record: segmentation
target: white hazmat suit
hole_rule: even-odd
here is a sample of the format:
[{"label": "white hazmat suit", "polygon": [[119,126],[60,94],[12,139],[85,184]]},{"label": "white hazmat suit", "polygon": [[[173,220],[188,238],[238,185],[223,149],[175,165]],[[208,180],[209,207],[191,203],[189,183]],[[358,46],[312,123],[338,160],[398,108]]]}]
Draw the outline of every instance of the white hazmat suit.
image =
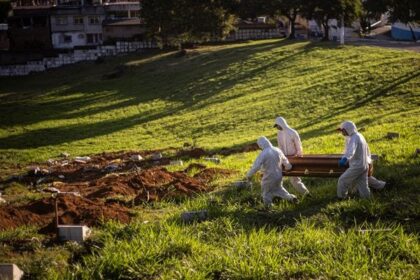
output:
[{"label": "white hazmat suit", "polygon": [[269,140],[265,137],[260,137],[257,142],[258,146],[263,150],[256,159],[252,167],[246,175],[249,180],[258,170],[262,169],[263,176],[261,184],[262,188],[262,196],[265,206],[270,207],[274,197],[280,197],[287,200],[295,200],[296,196],[288,192],[282,185],[282,165],[285,165],[286,170],[290,170],[292,167],[288,160],[282,152],[281,150],[273,146]]},{"label": "white hazmat suit", "polygon": [[[296,130],[292,129],[287,123],[283,117],[277,117],[275,121],[276,126],[281,126],[282,130],[279,130],[277,136],[278,146],[283,152],[287,156],[303,156],[303,151],[301,141],[299,135]],[[299,193],[304,194],[310,193],[299,177],[290,177],[289,179],[292,185]]]},{"label": "white hazmat suit", "polygon": [[349,167],[340,177],[338,181],[337,192],[337,196],[340,198],[346,198],[350,187],[356,187],[359,193],[362,198],[370,198],[370,191],[368,187],[368,183],[372,188],[379,189],[383,189],[386,183],[368,175],[369,164],[371,163],[371,153],[365,138],[358,132],[355,124],[350,121],[346,121],[341,124],[340,128],[346,131],[347,134],[346,139],[346,144],[344,156],[349,162]]}]

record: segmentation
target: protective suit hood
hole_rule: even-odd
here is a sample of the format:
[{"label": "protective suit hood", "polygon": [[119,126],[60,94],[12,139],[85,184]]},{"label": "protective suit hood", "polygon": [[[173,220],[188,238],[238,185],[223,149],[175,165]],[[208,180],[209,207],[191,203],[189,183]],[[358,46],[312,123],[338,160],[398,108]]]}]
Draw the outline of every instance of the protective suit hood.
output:
[{"label": "protective suit hood", "polygon": [[340,128],[345,130],[349,136],[350,136],[357,132],[357,128],[355,124],[351,121],[347,121],[343,122],[340,126]]},{"label": "protective suit hood", "polygon": [[263,150],[267,148],[272,146],[271,142],[266,138],[266,137],[262,136],[258,138],[257,143],[259,147]]},{"label": "protective suit hood", "polygon": [[275,120],[275,124],[278,125],[284,129],[290,128],[286,121],[283,117],[277,117]]}]

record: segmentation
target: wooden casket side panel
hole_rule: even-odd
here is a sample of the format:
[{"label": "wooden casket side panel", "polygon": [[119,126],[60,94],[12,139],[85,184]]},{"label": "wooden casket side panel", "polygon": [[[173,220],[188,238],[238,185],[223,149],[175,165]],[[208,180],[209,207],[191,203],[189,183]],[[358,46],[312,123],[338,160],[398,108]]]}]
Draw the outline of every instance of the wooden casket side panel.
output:
[{"label": "wooden casket side panel", "polygon": [[288,157],[289,161],[292,165],[292,170],[288,171],[283,170],[283,176],[316,177],[338,177],[342,175],[348,167],[348,165],[345,167],[339,167],[339,160],[344,155],[336,154],[332,154],[330,155],[305,155],[301,157]]}]

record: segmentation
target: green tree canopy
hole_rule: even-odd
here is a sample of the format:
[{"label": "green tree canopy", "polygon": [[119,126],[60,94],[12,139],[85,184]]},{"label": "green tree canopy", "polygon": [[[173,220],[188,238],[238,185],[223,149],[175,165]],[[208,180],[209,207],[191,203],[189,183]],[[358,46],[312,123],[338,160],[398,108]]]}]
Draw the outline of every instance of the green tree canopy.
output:
[{"label": "green tree canopy", "polygon": [[274,0],[273,2],[272,0],[273,11],[275,14],[285,16],[289,21],[290,26],[290,30],[289,39],[295,39],[295,21],[298,15],[301,14],[302,16],[302,11],[307,3],[303,0]]},{"label": "green tree canopy", "polygon": [[323,40],[328,40],[329,36],[329,28],[328,24],[329,20],[334,19],[339,20],[343,18],[346,24],[351,24],[360,14],[362,5],[360,0],[312,0],[305,5],[305,9],[304,13],[307,18],[316,20],[323,26],[324,30],[324,36]]},{"label": "green tree canopy", "polygon": [[142,16],[149,29],[151,34],[161,40],[163,45],[180,45],[185,42],[198,41],[204,41],[223,38],[232,30],[235,18],[229,10],[223,5],[222,0],[179,0],[175,1],[159,0],[144,0],[142,3]]},{"label": "green tree canopy", "polygon": [[0,0],[0,23],[2,23],[6,22],[8,16],[10,11],[11,11],[12,7],[11,6],[11,2],[9,1]]}]

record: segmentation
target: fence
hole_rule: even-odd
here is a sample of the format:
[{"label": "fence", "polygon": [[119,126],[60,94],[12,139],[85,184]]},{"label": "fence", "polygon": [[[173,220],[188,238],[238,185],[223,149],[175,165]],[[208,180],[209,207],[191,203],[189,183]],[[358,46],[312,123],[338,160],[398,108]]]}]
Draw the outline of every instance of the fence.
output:
[{"label": "fence", "polygon": [[48,69],[57,68],[65,65],[72,64],[83,61],[94,61],[100,57],[109,56],[113,56],[126,53],[135,52],[142,49],[146,49],[157,48],[156,43],[150,42],[117,42],[116,45],[108,46],[99,46],[94,49],[77,49],[69,53],[62,53],[55,57],[51,57],[43,58],[42,60],[30,61],[24,64],[0,66],[0,76],[23,76],[35,72],[41,72]]},{"label": "fence", "polygon": [[[48,69],[57,68],[65,65],[72,64],[83,61],[94,61],[100,57],[113,56],[120,54],[135,52],[142,49],[149,49],[158,47],[156,43],[148,41],[144,41],[140,42],[118,42],[114,45],[97,46],[95,49],[85,49],[87,50],[77,49],[68,53],[62,53],[55,57],[48,57],[41,59],[43,60],[30,61],[24,64],[8,65],[0,66],[0,76],[24,76],[34,72],[40,72],[45,71]],[[284,36],[283,29],[273,28],[269,29],[240,29],[226,38],[226,41],[231,41],[257,39],[263,39],[278,38]]]}]

